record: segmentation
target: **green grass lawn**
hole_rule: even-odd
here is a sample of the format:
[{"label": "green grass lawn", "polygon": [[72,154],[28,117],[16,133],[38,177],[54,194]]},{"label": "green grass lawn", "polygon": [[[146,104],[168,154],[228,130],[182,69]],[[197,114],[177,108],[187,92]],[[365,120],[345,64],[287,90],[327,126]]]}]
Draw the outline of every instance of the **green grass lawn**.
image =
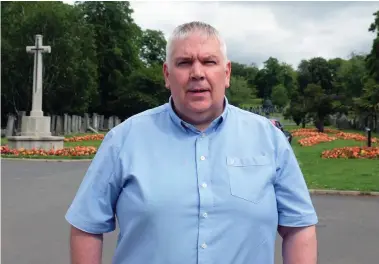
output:
[{"label": "green grass lawn", "polygon": [[304,147],[298,144],[298,138],[295,138],[292,143],[292,147],[298,160],[309,188],[314,189],[328,189],[345,190],[368,191],[379,191],[379,160],[357,159],[323,159],[320,157],[321,153],[325,150],[347,146],[355,146],[366,145],[362,142],[358,142],[353,140],[337,140],[330,142],[322,143],[309,147]]},{"label": "green grass lawn", "polygon": [[96,141],[88,141],[72,142],[66,142],[64,143],[64,147],[68,147],[85,146],[92,146],[98,148],[100,145],[102,141],[98,140],[94,140]]}]

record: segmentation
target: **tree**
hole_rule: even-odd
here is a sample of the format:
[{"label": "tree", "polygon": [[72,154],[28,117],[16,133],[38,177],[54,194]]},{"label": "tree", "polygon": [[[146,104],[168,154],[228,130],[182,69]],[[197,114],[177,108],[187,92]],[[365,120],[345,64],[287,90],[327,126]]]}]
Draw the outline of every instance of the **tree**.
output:
[{"label": "tree", "polygon": [[297,84],[297,74],[295,70],[293,69],[291,65],[284,63],[282,63],[281,66],[280,83],[285,87],[287,96],[290,97],[292,93],[296,88]]},{"label": "tree", "polygon": [[150,108],[156,107],[166,101],[169,96],[169,92],[164,85],[164,79],[162,73],[162,69],[160,65],[154,64],[153,66],[140,68],[132,73],[128,78],[126,86],[117,92],[117,100],[115,103],[115,108],[121,117],[126,118]]},{"label": "tree", "polygon": [[281,83],[281,73],[282,69],[278,59],[271,57],[264,62],[264,66],[263,69],[259,70],[255,80],[258,91],[258,96],[265,99],[270,98],[272,91],[273,87]]},{"label": "tree", "polygon": [[78,4],[78,8],[82,9],[87,23],[93,26],[95,35],[95,44],[97,56],[98,74],[99,78],[98,89],[100,96],[100,105],[92,105],[91,111],[102,113],[105,115],[112,115],[117,114],[115,104],[118,99],[117,96],[118,91],[124,90],[127,84],[128,77],[136,70],[143,66],[139,56],[142,31],[135,23],[132,17],[133,10],[131,8],[129,2],[104,2],[102,1],[90,2],[85,1]]},{"label": "tree", "polygon": [[162,31],[148,29],[142,32],[140,53],[141,59],[145,64],[146,66],[150,66],[156,64],[162,65],[165,60],[166,54],[166,44],[167,42]]},{"label": "tree", "polygon": [[248,104],[252,103],[252,99],[256,98],[256,91],[254,88],[250,88],[247,82],[243,77],[237,76],[232,76],[231,79],[230,83],[230,87],[226,90],[226,95],[230,103],[237,106],[241,106],[243,104]]},{"label": "tree", "polygon": [[33,79],[33,55],[26,53],[25,46],[35,45],[34,34],[43,34],[43,44],[52,46],[52,53],[44,55],[43,94],[43,111],[52,114],[81,114],[87,111],[90,105],[96,102],[97,69],[92,27],[84,22],[82,13],[76,7],[59,2],[10,2],[3,6],[2,2],[2,52],[1,56],[2,62],[2,114],[12,113],[17,114],[18,111],[30,111],[31,103]]},{"label": "tree", "polygon": [[271,96],[273,104],[281,108],[287,105],[287,104],[289,100],[288,96],[288,92],[286,88],[283,84],[278,84],[280,85],[276,85],[273,90]]},{"label": "tree", "polygon": [[365,82],[362,96],[354,99],[355,105],[355,110],[360,114],[364,116],[366,120],[370,118],[374,121],[372,122],[371,123],[371,129],[375,129],[374,125],[378,122],[375,121],[378,119],[379,107],[379,83],[377,82],[372,78],[368,78]]},{"label": "tree", "polygon": [[371,32],[376,33],[376,38],[373,40],[372,49],[370,53],[367,57],[367,67],[371,76],[378,82],[379,82],[379,10],[373,14],[375,17],[374,22],[370,25],[369,30]]},{"label": "tree", "polygon": [[323,132],[325,119],[329,115],[340,111],[344,111],[343,104],[343,96],[337,94],[334,86],[333,69],[325,59],[320,57],[310,59],[309,61],[304,60],[299,64],[298,71],[299,94],[297,99],[305,100],[306,106],[303,110],[307,112],[309,116],[312,116],[316,122],[316,126],[320,132]]},{"label": "tree", "polygon": [[301,123],[303,128],[305,128],[305,125],[310,122],[310,117],[306,103],[304,94],[300,91],[299,87],[295,89],[291,95],[290,105],[289,106],[286,110],[284,114],[285,119],[290,119],[292,118],[295,123],[299,126]]}]

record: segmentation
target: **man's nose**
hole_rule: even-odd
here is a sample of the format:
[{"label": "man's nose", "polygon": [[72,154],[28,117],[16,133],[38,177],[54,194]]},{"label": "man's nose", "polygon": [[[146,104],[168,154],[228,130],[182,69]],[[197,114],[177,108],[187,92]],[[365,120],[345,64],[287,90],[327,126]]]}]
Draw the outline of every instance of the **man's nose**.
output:
[{"label": "man's nose", "polygon": [[205,75],[201,63],[197,62],[195,62],[192,64],[191,73],[191,79],[194,80],[203,80]]}]

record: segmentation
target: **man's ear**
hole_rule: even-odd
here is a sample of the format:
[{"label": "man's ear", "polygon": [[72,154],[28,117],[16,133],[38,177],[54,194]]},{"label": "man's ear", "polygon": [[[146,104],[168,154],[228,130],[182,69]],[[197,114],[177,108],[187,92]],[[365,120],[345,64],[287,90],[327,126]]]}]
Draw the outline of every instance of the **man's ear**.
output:
[{"label": "man's ear", "polygon": [[167,62],[164,62],[163,67],[163,73],[165,81],[165,86],[168,90],[170,88],[169,77],[168,79],[169,75],[169,71]]},{"label": "man's ear", "polygon": [[225,88],[229,88],[230,86],[231,70],[231,61],[228,61],[225,68],[225,74],[226,72],[225,81]]}]

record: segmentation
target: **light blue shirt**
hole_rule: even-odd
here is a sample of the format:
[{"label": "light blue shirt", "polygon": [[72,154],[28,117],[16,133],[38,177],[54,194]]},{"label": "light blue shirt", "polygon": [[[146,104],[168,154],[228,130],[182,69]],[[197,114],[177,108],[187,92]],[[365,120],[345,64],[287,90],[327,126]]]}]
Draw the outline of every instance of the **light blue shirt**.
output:
[{"label": "light blue shirt", "polygon": [[67,222],[88,233],[103,233],[115,230],[116,217],[120,232],[113,264],[273,264],[277,225],[299,227],[317,224],[317,217],[303,176],[291,147],[283,133],[266,118],[240,109],[227,103],[225,110],[204,133],[179,118],[172,109],[170,102],[133,116],[108,132],[89,168],[75,198],[66,215]]}]

